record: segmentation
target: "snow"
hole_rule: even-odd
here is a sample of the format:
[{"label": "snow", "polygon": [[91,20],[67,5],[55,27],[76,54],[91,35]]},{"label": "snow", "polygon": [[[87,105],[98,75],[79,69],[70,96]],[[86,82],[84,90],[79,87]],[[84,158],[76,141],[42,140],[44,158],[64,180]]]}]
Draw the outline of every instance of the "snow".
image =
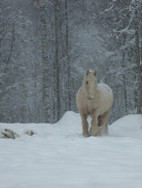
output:
[{"label": "snow", "polygon": [[[59,122],[55,124],[8,124],[0,123],[0,130],[6,129],[11,129],[21,136],[15,139],[0,139],[0,188],[80,188],[133,188],[142,188],[142,115],[128,115],[113,123],[109,128],[110,135],[103,137],[92,137],[84,138],[81,134],[81,120],[79,114],[72,112],[66,112],[65,114]],[[28,130],[32,130],[37,133],[32,136],[26,135],[23,133]]]}]

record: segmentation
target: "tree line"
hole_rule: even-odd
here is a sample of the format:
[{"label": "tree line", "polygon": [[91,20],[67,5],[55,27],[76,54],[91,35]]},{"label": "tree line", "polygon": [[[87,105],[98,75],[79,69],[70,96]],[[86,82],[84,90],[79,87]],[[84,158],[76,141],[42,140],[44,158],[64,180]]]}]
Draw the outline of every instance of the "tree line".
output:
[{"label": "tree line", "polygon": [[20,122],[24,123],[33,122],[46,122],[53,123],[58,121],[66,111],[72,110],[77,112],[76,103],[76,94],[82,83],[83,75],[87,69],[92,69],[97,71],[98,79],[99,82],[106,82],[113,90],[115,98],[113,108],[111,113],[110,122],[130,113],[141,113],[142,101],[142,67],[141,63],[142,55],[142,4],[141,0],[130,0],[126,1],[122,0],[92,0],[88,1],[82,0],[11,0],[7,1],[3,0],[0,3],[0,122]]}]

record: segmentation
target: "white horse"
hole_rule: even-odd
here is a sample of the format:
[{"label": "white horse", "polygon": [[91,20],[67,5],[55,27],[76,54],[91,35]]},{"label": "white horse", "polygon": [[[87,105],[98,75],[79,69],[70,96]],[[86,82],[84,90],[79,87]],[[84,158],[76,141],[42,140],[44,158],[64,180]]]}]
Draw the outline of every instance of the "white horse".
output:
[{"label": "white horse", "polygon": [[[101,83],[97,84],[96,73],[96,71],[94,71],[88,70],[85,75],[84,78],[82,86],[79,90],[77,96],[77,104],[78,110],[82,119],[82,127],[83,133],[82,131],[83,136],[87,137],[91,135],[94,136],[108,135],[108,121],[109,115],[113,102],[113,94],[111,89],[108,85]],[[92,118],[90,131],[88,131],[88,126],[87,117],[89,116],[93,117]]]}]

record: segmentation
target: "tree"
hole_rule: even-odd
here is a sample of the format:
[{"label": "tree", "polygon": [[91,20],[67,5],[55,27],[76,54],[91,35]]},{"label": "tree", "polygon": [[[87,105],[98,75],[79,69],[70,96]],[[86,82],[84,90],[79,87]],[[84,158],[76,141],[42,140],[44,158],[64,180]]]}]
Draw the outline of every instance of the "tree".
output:
[{"label": "tree", "polygon": [[68,105],[67,110],[71,110],[71,77],[70,72],[71,74],[71,68],[69,56],[69,28],[68,13],[68,0],[65,0],[65,18],[66,32],[66,36],[65,34],[66,38],[66,57],[67,71],[67,75],[68,73],[67,78],[67,99],[68,97],[67,103]]},{"label": "tree", "polygon": [[[111,47],[112,46],[113,47],[111,52],[112,53],[108,52],[113,55],[108,57],[114,59],[114,63],[119,62],[121,66],[121,70],[118,63],[117,67],[119,71],[120,72],[116,74],[120,77],[116,77],[120,80],[120,79],[122,75],[121,83],[123,84],[124,92],[124,102],[123,102],[125,109],[125,113],[129,113],[135,107],[132,107],[134,103],[137,107],[137,112],[141,114],[142,100],[142,91],[141,86],[142,88],[141,76],[142,74],[140,66],[140,30],[140,22],[137,20],[140,20],[141,9],[140,8],[140,1],[136,0],[131,0],[126,2],[113,1],[110,2],[108,8],[104,8],[106,9],[101,13],[101,17],[103,17],[103,24],[107,19],[107,24],[108,24],[112,34],[111,34],[109,39]],[[134,80],[135,76],[133,75],[137,75],[137,81],[135,82]],[[116,55],[119,55],[118,61],[116,61]],[[135,100],[135,95],[137,95],[137,103]],[[134,82],[136,83],[137,87],[136,89]],[[137,69],[136,66],[134,66],[137,65]],[[120,59],[121,56],[121,61]],[[116,83],[118,82],[117,80]]]},{"label": "tree", "polygon": [[4,1],[0,2],[0,71],[1,69],[0,76],[0,104],[2,107],[0,111],[0,121],[4,121],[7,120],[8,122],[9,118],[6,115],[7,110],[8,112],[7,106],[4,105],[4,101],[9,99],[8,98],[10,97],[10,92],[12,87],[13,88],[14,87],[14,83],[15,79],[14,74],[12,69],[11,71],[11,59],[13,52],[14,48],[15,34],[15,24],[13,21],[14,15],[12,14],[7,14],[6,16],[6,11],[11,9],[9,8],[11,7],[7,7],[7,2],[2,2]]},{"label": "tree", "polygon": [[45,121],[45,122],[49,122],[50,117],[50,113],[49,108],[50,108],[48,103],[49,99],[49,95],[48,92],[50,92],[49,85],[48,75],[49,71],[48,60],[48,54],[47,39],[47,35],[46,18],[46,12],[45,5],[46,5],[44,0],[39,0],[40,14],[40,19],[41,29],[40,27],[41,33],[41,43],[42,59],[42,100],[43,110]]},{"label": "tree", "polygon": [[139,0],[135,0],[135,2],[132,1],[133,4],[134,2],[134,11],[135,33],[135,49],[136,63],[137,67],[138,81],[138,90],[137,94],[138,92],[137,108],[137,114],[142,113],[142,75],[141,62],[140,45],[140,27],[142,27],[142,26],[139,25],[139,22],[142,10],[141,11],[142,4]]}]

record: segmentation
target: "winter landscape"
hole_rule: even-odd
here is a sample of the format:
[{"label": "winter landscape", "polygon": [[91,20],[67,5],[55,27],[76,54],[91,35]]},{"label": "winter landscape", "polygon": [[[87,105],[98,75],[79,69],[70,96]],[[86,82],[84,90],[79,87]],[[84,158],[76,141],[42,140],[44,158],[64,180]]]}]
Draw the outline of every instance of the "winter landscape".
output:
[{"label": "winter landscape", "polygon": [[[81,120],[79,114],[72,112],[66,112],[60,121],[55,124],[10,124],[0,124],[1,130],[4,128],[8,128],[18,133],[20,137],[15,139],[0,139],[0,188],[40,188],[38,187],[46,188],[93,188],[137,188],[141,188],[142,182],[142,162],[141,158],[142,154],[142,115],[130,115],[126,116],[109,126],[109,136],[101,137],[92,137],[84,138],[81,134]],[[23,131],[32,130],[37,133],[32,136],[25,135]]]},{"label": "winter landscape", "polygon": [[[0,0],[0,188],[114,188],[142,188],[142,0],[38,0]],[[98,130],[106,130],[108,125],[109,134],[101,135]],[[92,124],[88,116],[88,120],[92,126],[88,130],[87,115],[92,115]]]}]

